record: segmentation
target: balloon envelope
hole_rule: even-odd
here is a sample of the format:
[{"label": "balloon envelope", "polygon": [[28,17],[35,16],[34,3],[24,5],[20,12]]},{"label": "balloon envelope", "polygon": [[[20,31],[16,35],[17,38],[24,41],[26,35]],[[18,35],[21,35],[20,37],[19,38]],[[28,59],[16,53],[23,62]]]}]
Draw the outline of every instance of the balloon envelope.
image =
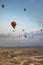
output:
[{"label": "balloon envelope", "polygon": [[12,23],[11,21],[11,25],[14,29],[16,26],[16,22],[14,20]]}]

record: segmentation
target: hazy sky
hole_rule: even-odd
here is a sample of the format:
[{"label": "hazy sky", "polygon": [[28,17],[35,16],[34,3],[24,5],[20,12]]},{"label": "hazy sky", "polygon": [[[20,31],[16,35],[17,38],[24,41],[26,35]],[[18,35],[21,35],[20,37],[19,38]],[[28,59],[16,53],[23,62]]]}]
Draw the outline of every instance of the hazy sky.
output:
[{"label": "hazy sky", "polygon": [[[0,46],[4,46],[2,45],[8,46],[9,44],[9,47],[11,42],[11,46],[15,45],[17,45],[13,43],[19,43],[19,46],[21,43],[21,46],[25,45],[23,46],[28,45],[33,45],[31,44],[36,45],[43,45],[43,30],[42,32],[39,30],[43,29],[43,0],[0,0]],[[16,21],[17,25],[15,29],[15,32],[12,31],[13,29],[11,25],[12,20],[13,21]],[[27,35],[27,37],[25,40],[24,35]],[[4,8],[2,8],[2,6],[4,3]],[[25,31],[24,32],[21,30],[25,29]],[[26,8],[26,11],[24,11],[24,8]],[[35,38],[30,38],[33,36]],[[15,39],[16,37],[16,41]]]}]

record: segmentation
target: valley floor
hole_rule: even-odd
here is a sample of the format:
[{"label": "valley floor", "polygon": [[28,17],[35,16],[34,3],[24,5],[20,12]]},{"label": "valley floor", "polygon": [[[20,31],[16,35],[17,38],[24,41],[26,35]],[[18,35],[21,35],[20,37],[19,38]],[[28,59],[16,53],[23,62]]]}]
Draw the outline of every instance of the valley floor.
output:
[{"label": "valley floor", "polygon": [[43,65],[43,48],[0,48],[0,65]]}]

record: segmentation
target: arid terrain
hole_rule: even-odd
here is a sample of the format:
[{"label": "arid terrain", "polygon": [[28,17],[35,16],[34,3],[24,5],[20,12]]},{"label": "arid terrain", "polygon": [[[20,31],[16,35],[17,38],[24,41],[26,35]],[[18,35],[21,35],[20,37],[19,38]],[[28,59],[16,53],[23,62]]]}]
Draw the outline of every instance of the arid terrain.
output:
[{"label": "arid terrain", "polygon": [[0,65],[43,65],[43,48],[0,48]]}]

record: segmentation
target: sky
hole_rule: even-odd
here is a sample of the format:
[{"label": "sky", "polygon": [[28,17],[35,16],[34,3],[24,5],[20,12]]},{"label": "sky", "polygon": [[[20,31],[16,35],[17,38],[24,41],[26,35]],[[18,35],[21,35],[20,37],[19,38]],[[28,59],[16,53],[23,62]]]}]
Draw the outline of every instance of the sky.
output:
[{"label": "sky", "polygon": [[[0,46],[39,46],[37,45],[42,46],[43,46],[43,0],[0,0]],[[15,28],[14,30],[13,27],[11,25],[12,20],[13,22],[14,20],[17,24]],[[4,9],[2,6],[4,3]],[[23,10],[26,9],[26,11]],[[13,29],[14,31],[15,32],[12,31]],[[23,30],[24,28],[24,32]],[[26,35],[26,39],[25,37]]]}]

